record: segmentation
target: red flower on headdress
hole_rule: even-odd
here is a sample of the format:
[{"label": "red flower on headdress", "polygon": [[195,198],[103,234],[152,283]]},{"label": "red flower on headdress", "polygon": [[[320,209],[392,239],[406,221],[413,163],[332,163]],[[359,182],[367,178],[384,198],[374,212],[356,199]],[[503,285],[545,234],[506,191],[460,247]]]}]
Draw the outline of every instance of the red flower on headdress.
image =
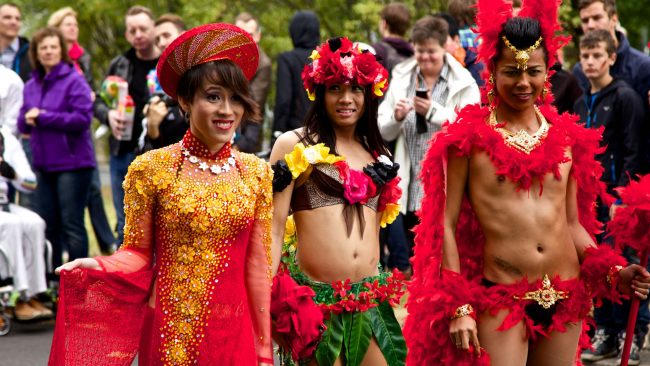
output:
[{"label": "red flower on headdress", "polygon": [[346,37],[330,39],[315,49],[310,57],[311,64],[306,65],[302,72],[303,84],[311,100],[315,100],[315,85],[344,84],[357,83],[362,86],[372,86],[373,95],[380,98],[387,89],[387,71],[377,61],[374,55],[366,51],[362,51]]},{"label": "red flower on headdress", "polygon": [[369,52],[363,52],[354,58],[354,68],[356,72],[356,82],[361,85],[368,85],[374,83],[376,78],[380,71],[380,69],[376,67],[377,62],[374,56]]}]

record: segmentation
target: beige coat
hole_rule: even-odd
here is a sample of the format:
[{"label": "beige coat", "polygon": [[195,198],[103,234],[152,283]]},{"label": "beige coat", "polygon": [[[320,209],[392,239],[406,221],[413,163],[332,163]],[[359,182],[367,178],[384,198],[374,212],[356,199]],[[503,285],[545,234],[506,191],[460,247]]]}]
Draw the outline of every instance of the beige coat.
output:
[{"label": "beige coat", "polygon": [[[379,107],[378,116],[378,123],[381,134],[384,139],[390,141],[397,139],[394,160],[400,164],[399,174],[401,178],[400,187],[404,193],[400,201],[402,214],[406,212],[408,200],[408,188],[411,177],[409,156],[407,152],[408,147],[404,138],[402,121],[397,121],[394,117],[394,107],[397,101],[405,98],[412,76],[417,66],[416,58],[412,57],[399,64],[393,69],[391,82],[385,98]],[[444,56],[449,67],[448,82],[449,92],[445,106],[432,101],[431,107],[427,115],[427,122],[439,128],[444,122],[455,120],[457,111],[467,105],[480,102],[480,94],[477,84],[469,72],[448,53]]]}]

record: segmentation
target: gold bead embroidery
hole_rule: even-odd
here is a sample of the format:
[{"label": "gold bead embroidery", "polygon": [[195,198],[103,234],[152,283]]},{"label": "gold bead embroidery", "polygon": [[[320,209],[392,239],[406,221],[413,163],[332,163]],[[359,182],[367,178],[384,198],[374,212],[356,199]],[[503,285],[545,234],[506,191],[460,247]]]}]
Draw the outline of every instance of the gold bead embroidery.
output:
[{"label": "gold bead embroidery", "polygon": [[[155,233],[156,258],[159,270],[157,278],[156,293],[164,317],[161,329],[161,360],[164,364],[191,365],[195,363],[199,345],[205,336],[208,314],[214,313],[211,299],[218,295],[219,278],[228,271],[231,260],[231,249],[238,234],[249,227],[256,220],[263,220],[263,239],[268,265],[269,288],[271,284],[270,227],[272,196],[270,182],[272,178],[268,165],[250,155],[234,153],[234,163],[224,162],[232,168],[217,175],[207,169],[202,169],[182,155],[180,143],[139,157],[132,166],[124,186],[128,193],[125,202],[126,217],[139,219],[150,211],[154,211]],[[127,221],[124,247],[138,247],[144,239],[144,232],[134,220]],[[225,163],[215,161],[214,165]],[[262,187],[269,186],[268,192]],[[178,163],[183,162],[180,169]]]}]

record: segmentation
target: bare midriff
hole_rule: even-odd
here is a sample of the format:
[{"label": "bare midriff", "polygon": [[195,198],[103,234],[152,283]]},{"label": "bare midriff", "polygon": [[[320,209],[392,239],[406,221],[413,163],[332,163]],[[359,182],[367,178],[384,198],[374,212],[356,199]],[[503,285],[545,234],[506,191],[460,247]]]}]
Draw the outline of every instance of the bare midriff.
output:
[{"label": "bare midriff", "polygon": [[558,275],[563,279],[577,278],[579,271],[579,261],[576,249],[567,224],[566,195],[571,163],[564,163],[559,166],[560,178],[556,178],[551,172],[543,177],[540,187],[540,180],[534,180],[529,190],[519,189],[517,184],[507,177],[498,175],[494,166],[485,152],[474,151],[469,160],[469,173],[468,186],[470,201],[480,223],[485,236],[483,276],[488,280],[501,284],[511,284],[519,281],[526,276],[530,282],[542,278],[546,273],[551,277]]},{"label": "bare midriff", "polygon": [[349,279],[353,282],[378,274],[377,266],[379,258],[379,222],[380,214],[364,206],[365,230],[361,236],[359,219],[355,216],[350,237],[348,237],[345,222],[343,218],[343,205],[334,205],[308,210],[299,211],[294,213],[298,243],[297,259],[301,270],[312,280],[330,283],[335,281]]}]

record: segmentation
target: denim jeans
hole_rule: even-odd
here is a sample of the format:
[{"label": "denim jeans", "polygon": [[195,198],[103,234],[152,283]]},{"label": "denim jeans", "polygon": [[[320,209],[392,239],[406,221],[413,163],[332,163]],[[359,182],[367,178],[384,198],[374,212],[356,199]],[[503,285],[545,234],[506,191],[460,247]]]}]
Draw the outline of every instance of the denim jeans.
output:
[{"label": "denim jeans", "polygon": [[88,237],[85,227],[84,216],[87,199],[92,177],[93,168],[69,171],[59,172],[47,172],[37,171],[38,186],[35,192],[37,205],[37,213],[46,221],[46,237],[51,242],[53,250],[53,264],[55,268],[62,264],[62,253],[65,248],[69,252],[69,260],[88,257]]},{"label": "denim jeans", "polygon": [[89,191],[89,196],[87,206],[89,213],[90,219],[99,247],[103,252],[107,252],[110,248],[111,244],[115,243],[116,240],[105,213],[103,200],[101,192],[101,183],[98,169],[93,169],[92,179]]},{"label": "denim jeans", "polygon": [[122,184],[128,171],[128,167],[135,158],[135,153],[127,153],[115,156],[111,154],[110,158],[110,169],[111,183],[113,202],[115,208],[117,220],[117,241],[118,245],[121,245],[124,239],[124,227],[125,223],[124,202],[124,191]]},{"label": "denim jeans", "polygon": [[[406,270],[410,267],[409,260],[409,252],[408,241],[404,227],[403,220],[403,215],[399,214],[393,223],[389,224],[386,228],[381,229],[380,234],[381,255],[382,265],[386,268],[391,269],[396,268],[402,271]],[[384,248],[387,245],[389,255],[386,258]]]}]

